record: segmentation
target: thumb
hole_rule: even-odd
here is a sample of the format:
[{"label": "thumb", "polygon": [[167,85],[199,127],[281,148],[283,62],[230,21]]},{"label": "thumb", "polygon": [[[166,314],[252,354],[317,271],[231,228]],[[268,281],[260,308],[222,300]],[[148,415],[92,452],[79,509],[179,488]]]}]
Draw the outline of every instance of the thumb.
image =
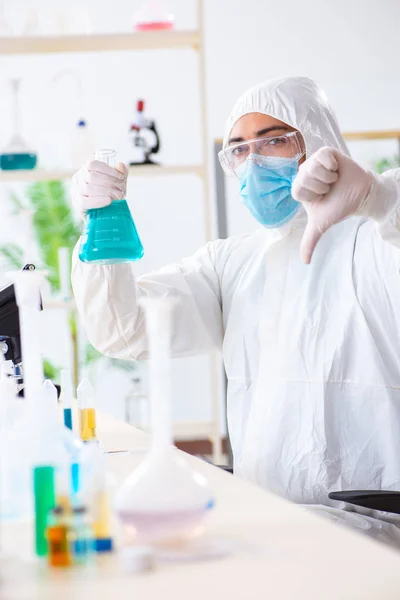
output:
[{"label": "thumb", "polygon": [[301,244],[300,251],[302,259],[305,264],[310,264],[313,253],[316,246],[323,232],[319,231],[315,225],[308,220],[302,239]]},{"label": "thumb", "polygon": [[115,165],[115,169],[119,172],[126,177],[128,173],[128,169],[126,165],[123,162],[119,162]]}]

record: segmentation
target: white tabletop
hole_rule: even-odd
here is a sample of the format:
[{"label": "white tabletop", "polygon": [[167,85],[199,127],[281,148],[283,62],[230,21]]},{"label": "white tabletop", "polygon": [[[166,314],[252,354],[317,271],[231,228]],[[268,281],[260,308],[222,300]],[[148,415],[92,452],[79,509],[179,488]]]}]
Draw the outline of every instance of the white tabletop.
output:
[{"label": "white tabletop", "polygon": [[[358,599],[400,600],[400,554],[362,536],[327,522],[308,513],[304,510],[193,457],[188,457],[193,465],[207,477],[215,493],[217,504],[208,521],[206,539],[225,543],[233,550],[227,557],[215,560],[182,564],[161,564],[151,573],[135,575],[124,572],[117,554],[102,558],[97,569],[92,571],[75,569],[50,571],[41,563],[22,559],[19,549],[31,532],[32,527],[25,524],[3,524],[3,537],[10,552],[14,547],[14,556],[2,559],[0,600],[81,600],[120,600],[127,599],[150,600],[164,598],[192,600],[222,598],[226,600],[252,598],[321,600]],[[130,426],[104,415],[99,415],[99,437],[106,450],[130,450],[130,453],[112,453],[109,458],[110,467],[119,482],[142,459],[149,442],[149,436]]]}]

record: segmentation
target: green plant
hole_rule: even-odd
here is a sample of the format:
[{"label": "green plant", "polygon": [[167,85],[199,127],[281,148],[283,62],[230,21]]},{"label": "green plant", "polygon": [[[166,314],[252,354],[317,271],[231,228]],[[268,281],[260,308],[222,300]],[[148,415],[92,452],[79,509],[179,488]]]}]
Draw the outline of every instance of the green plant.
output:
[{"label": "green plant", "polygon": [[[14,209],[14,214],[18,214],[23,210],[32,210],[33,214],[32,224],[39,248],[42,265],[48,272],[48,278],[53,291],[58,291],[60,287],[58,264],[58,251],[59,247],[73,248],[80,234],[79,228],[73,217],[66,195],[65,187],[61,181],[46,181],[34,183],[26,189],[26,202],[22,201],[20,197],[13,193],[9,195],[9,199]],[[0,247],[0,252],[11,265],[17,268],[22,268],[23,249],[13,244]]]},{"label": "green plant", "polygon": [[[108,358],[107,360],[110,365],[120,370],[128,372],[133,372],[137,370],[137,363],[134,361],[128,361],[112,358]],[[85,351],[85,357],[84,361],[86,365],[90,365],[102,358],[106,358],[90,344],[87,344]]]},{"label": "green plant", "polygon": [[377,161],[373,165],[373,169],[379,174],[380,174],[388,170],[400,167],[400,155],[395,155],[391,157],[385,157]]},{"label": "green plant", "polygon": [[[22,201],[20,197],[12,193],[9,198],[14,210],[14,214],[18,214],[23,210],[32,210],[33,214],[32,222],[36,239],[39,247],[42,267],[48,271],[48,278],[53,292],[59,291],[60,285],[58,262],[58,249],[63,246],[72,250],[80,234],[79,226],[75,221],[67,198],[64,184],[59,181],[46,181],[34,183],[26,189],[26,202]],[[22,268],[23,264],[23,249],[14,244],[0,247],[0,253],[11,267]],[[116,368],[131,372],[136,370],[136,362],[108,359],[110,365]],[[86,348],[84,363],[90,365],[104,356],[88,344]],[[69,316],[69,324],[71,336],[74,344],[77,345],[77,325],[75,313],[71,312]],[[53,365],[47,360],[44,364],[46,378],[53,379],[58,375],[59,369]],[[79,365],[75,364],[74,368],[76,373]]]},{"label": "green plant", "polygon": [[21,269],[23,266],[23,251],[20,247],[15,244],[9,244],[6,246],[0,246],[0,254],[5,258],[8,268],[15,269]]},{"label": "green plant", "polygon": [[[59,181],[46,181],[35,183],[27,188],[24,200],[14,193],[11,193],[9,199],[15,214],[20,214],[24,210],[31,210],[33,214],[32,223],[35,237],[39,246],[41,265],[47,272],[52,291],[57,292],[60,288],[58,257],[58,251],[60,247],[66,247],[71,251],[79,236],[79,227],[75,221],[68,201],[64,184]],[[23,265],[23,249],[15,244],[10,244],[0,247],[0,252],[9,267],[20,269]],[[59,369],[48,360],[44,360],[44,371],[45,377],[53,380],[57,377]],[[69,314],[69,324],[72,338],[76,340],[76,318],[74,313]]]},{"label": "green plant", "polygon": [[60,247],[73,248],[80,234],[79,228],[74,219],[67,199],[64,184],[59,181],[49,181],[47,182],[38,182],[29,187],[27,191],[27,196],[34,211],[33,224],[41,254],[43,264],[49,271],[48,278],[52,287],[53,291],[58,291],[60,286],[58,263],[58,251]]},{"label": "green plant", "polygon": [[56,366],[47,359],[43,359],[43,366],[44,378],[47,379],[54,381],[57,379],[60,372],[60,368]]}]

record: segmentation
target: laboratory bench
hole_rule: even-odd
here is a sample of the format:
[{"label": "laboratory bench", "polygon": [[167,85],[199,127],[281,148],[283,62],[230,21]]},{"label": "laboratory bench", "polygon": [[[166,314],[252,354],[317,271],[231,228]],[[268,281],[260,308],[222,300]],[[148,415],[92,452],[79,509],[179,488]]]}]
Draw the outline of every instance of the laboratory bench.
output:
[{"label": "laboratory bench", "polygon": [[[153,571],[135,574],[125,570],[117,552],[100,558],[94,568],[48,569],[44,563],[23,554],[32,543],[32,526],[27,523],[1,523],[1,565],[0,600],[69,600],[73,599],[120,600],[128,599],[155,600],[163,597],[174,600],[266,598],[284,600],[318,600],[359,599],[400,600],[400,553],[351,531],[332,524],[296,506],[192,456],[186,456],[195,468],[207,477],[216,497],[216,506],[208,518],[204,542],[225,549],[219,558],[189,562],[164,562],[157,564]],[[141,461],[150,443],[150,436],[105,414],[98,414],[98,436],[105,451],[109,452],[109,466],[117,485]]]}]

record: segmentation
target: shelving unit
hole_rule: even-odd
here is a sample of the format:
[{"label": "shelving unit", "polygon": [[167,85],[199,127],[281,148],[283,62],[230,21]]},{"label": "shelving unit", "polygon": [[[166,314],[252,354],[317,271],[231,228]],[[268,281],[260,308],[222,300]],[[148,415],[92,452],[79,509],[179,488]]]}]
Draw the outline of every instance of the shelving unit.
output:
[{"label": "shelving unit", "polygon": [[150,32],[139,32],[115,34],[80,35],[46,37],[42,36],[30,37],[18,37],[0,38],[0,54],[28,54],[74,52],[93,52],[123,50],[153,50],[187,48],[199,48],[201,41],[200,31],[168,31]]},{"label": "shelving unit", "polygon": [[[202,164],[194,166],[188,165],[131,167],[129,174],[133,176],[154,176],[195,174],[201,178],[203,183],[204,219],[204,230],[206,242],[211,240],[213,235],[213,217],[211,207],[208,170],[209,166],[208,144],[206,127],[207,120],[205,84],[203,6],[203,0],[197,0],[198,30],[188,31],[137,32],[130,33],[48,37],[24,37],[0,38],[0,55],[26,55],[71,52],[101,52],[131,50],[192,49],[198,53],[202,132]],[[213,409],[212,422],[202,424],[208,432],[208,436],[213,445],[213,458],[216,463],[221,463],[222,451],[222,439],[220,423],[219,390],[219,361],[215,355],[212,361],[212,403]],[[39,169],[30,171],[16,171],[10,172],[0,171],[0,183],[15,181],[29,182],[51,180],[69,180],[73,173],[69,170],[50,170]],[[198,432],[199,423],[192,423],[193,431]],[[187,432],[190,436],[190,427],[187,423]],[[66,305],[64,310],[70,310],[70,305]]]},{"label": "shelving unit", "polygon": [[[31,170],[5,171],[0,171],[0,182],[10,182],[14,181],[27,182],[67,180],[73,176],[75,170],[59,170],[33,169]],[[129,172],[129,176],[138,177],[155,177],[173,175],[183,175],[194,174],[201,177],[204,177],[204,169],[202,165],[184,165],[186,166],[174,165],[169,166],[147,165],[141,166],[130,167]]]}]

